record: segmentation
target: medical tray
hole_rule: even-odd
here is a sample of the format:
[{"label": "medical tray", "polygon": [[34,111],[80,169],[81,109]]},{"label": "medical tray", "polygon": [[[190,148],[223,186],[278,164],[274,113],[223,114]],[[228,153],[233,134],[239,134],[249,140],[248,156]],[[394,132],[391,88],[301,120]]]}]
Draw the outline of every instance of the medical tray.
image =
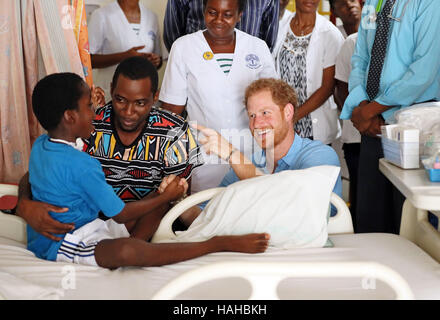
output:
[{"label": "medical tray", "polygon": [[440,169],[437,169],[429,168],[426,166],[425,165],[425,169],[428,175],[430,181],[435,182],[440,182]]}]

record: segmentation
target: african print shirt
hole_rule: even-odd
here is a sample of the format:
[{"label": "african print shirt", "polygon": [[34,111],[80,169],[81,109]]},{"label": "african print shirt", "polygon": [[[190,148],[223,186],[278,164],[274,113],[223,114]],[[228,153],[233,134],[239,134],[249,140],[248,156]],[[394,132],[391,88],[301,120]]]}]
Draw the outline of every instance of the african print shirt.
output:
[{"label": "african print shirt", "polygon": [[138,200],[157,189],[165,176],[172,174],[182,177],[189,178],[193,169],[202,164],[200,150],[192,131],[187,122],[181,117],[169,112],[152,108],[143,131],[130,146],[123,145],[119,138],[113,123],[113,108],[111,102],[96,111],[96,117],[94,121],[95,130],[83,149],[92,156],[100,161],[107,181],[113,188],[116,194],[125,202]]}]

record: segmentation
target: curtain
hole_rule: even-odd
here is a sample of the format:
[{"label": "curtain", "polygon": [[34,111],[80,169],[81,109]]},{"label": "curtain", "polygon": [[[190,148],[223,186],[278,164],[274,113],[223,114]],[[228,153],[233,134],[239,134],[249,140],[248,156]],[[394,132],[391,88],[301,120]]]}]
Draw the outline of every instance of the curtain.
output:
[{"label": "curtain", "polygon": [[70,3],[73,10],[73,14],[74,22],[73,29],[79,53],[85,79],[90,88],[93,84],[92,74],[91,59],[89,49],[88,34],[86,13],[85,6],[85,0],[70,0]]},{"label": "curtain", "polygon": [[[43,131],[32,112],[31,95],[36,82],[47,74],[58,72],[73,72],[80,75],[91,85],[90,56],[87,58],[88,53],[87,26],[85,22],[85,12],[79,20],[75,20],[75,15],[81,11],[84,12],[84,2],[78,0],[71,3],[67,0],[2,0],[2,10],[0,14],[0,183],[17,183],[28,169],[28,161],[32,144]],[[75,36],[75,28],[79,37]],[[86,71],[88,78],[84,75]],[[74,23],[78,21],[79,25]]]}]

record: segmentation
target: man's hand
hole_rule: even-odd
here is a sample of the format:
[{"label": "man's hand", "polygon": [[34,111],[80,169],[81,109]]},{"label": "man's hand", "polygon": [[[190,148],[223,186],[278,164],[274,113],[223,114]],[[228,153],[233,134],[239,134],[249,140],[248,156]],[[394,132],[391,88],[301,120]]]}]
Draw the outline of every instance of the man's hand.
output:
[{"label": "man's hand", "polygon": [[99,87],[95,87],[95,85],[92,85],[91,92],[91,98],[92,104],[95,109],[98,107],[105,105],[105,93],[103,89]]},{"label": "man's hand", "polygon": [[180,199],[185,193],[185,189],[178,179],[173,179],[166,187],[162,194],[169,200],[167,201],[176,201]]},{"label": "man's hand", "polygon": [[192,126],[202,133],[206,137],[199,139],[200,144],[202,145],[205,150],[206,154],[212,154],[211,153],[216,155],[224,160],[226,160],[230,157],[231,153],[234,149],[232,145],[217,132],[214,130],[197,124]]},{"label": "man's hand", "polygon": [[72,223],[65,224],[53,219],[49,214],[49,212],[62,213],[67,212],[69,208],[62,208],[41,202],[24,199],[20,199],[17,205],[17,215],[24,219],[35,231],[54,241],[60,241],[62,239],[53,235],[54,234],[64,234],[74,230],[74,224]]},{"label": "man's hand", "polygon": [[356,129],[358,129],[361,134],[368,135],[374,137],[381,132],[380,126],[386,124],[380,116],[381,113],[387,110],[390,106],[385,106],[378,103],[374,101],[373,102],[363,101],[358,107],[354,108],[352,113],[351,120]]},{"label": "man's hand", "polygon": [[173,175],[166,176],[162,181],[158,189],[158,191],[161,195],[164,192],[167,187],[174,179],[178,179],[179,185],[183,186],[184,190],[184,194],[186,194],[189,186],[187,181],[185,180],[187,179],[176,177],[178,176],[171,174]]},{"label": "man's hand", "polygon": [[351,117],[351,120],[355,128],[358,129],[361,134],[365,134],[364,133],[368,128],[371,124],[371,119],[367,113],[366,112],[366,107],[369,103],[368,101],[364,101],[359,104],[359,106],[353,109]]},{"label": "man's hand", "polygon": [[379,116],[375,116],[371,121],[371,123],[367,130],[365,132],[366,135],[368,135],[372,137],[377,137],[378,134],[381,134],[381,126],[385,125],[385,121],[378,115]]}]

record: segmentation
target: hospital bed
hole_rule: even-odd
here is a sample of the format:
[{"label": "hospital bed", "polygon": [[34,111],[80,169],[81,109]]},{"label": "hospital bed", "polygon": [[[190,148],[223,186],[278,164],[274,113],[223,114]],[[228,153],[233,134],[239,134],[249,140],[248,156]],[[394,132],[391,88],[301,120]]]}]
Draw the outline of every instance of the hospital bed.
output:
[{"label": "hospital bed", "polygon": [[[227,252],[215,253],[175,264],[160,267],[138,268],[121,268],[112,271],[102,268],[47,261],[36,258],[26,247],[25,223],[18,217],[0,213],[0,297],[8,299],[174,299],[193,300],[226,299],[230,300],[245,299],[440,299],[440,265],[419,247],[403,237],[385,233],[354,234],[349,211],[342,199],[332,194],[331,201],[338,209],[337,215],[329,220],[328,229],[329,237],[335,246],[322,248],[282,249],[270,248],[263,254],[247,254]],[[172,222],[187,208],[211,198],[222,189],[218,188],[204,191],[191,196],[178,204],[166,215],[153,238],[153,242],[174,237],[171,227]],[[0,196],[17,194],[16,186],[0,185]]]}]

